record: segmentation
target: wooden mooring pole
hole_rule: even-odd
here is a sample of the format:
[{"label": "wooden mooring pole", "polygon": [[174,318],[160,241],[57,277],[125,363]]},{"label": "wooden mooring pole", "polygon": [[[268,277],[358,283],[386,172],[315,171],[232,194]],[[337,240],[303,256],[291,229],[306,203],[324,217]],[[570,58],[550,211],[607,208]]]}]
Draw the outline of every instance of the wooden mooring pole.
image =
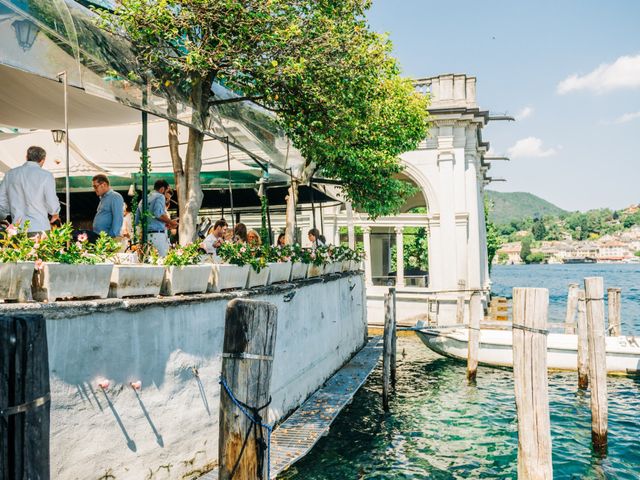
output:
[{"label": "wooden mooring pole", "polygon": [[[241,299],[236,299],[229,302],[226,312],[221,377],[221,382],[225,382],[230,392],[222,384],[220,400],[219,439],[219,480],[252,480],[259,479],[268,480],[268,459],[266,448],[268,431],[254,422],[267,423],[267,406],[270,400],[270,386],[277,325],[277,309],[275,305],[266,302]],[[236,401],[254,417],[253,421],[244,414]]]},{"label": "wooden mooring pole", "polygon": [[547,355],[547,336],[548,290],[537,288],[513,288],[513,355],[515,396],[518,421],[518,480],[549,480],[553,478],[549,407],[548,400]]},{"label": "wooden mooring pole", "polygon": [[585,291],[581,288],[578,293],[577,316],[577,360],[578,382],[578,389],[586,389],[588,385],[588,335],[585,300]]},{"label": "wooden mooring pole", "polygon": [[393,308],[393,298],[391,293],[384,294],[384,304],[385,314],[383,340],[383,387],[382,398],[383,408],[385,412],[389,412],[389,405],[390,385],[393,335],[393,319],[394,315]]},{"label": "wooden mooring pole", "polygon": [[21,480],[25,479],[46,480],[50,478],[49,466],[50,400],[50,393],[46,321],[42,315],[20,315],[16,316],[0,316],[0,480]]},{"label": "wooden mooring pole", "polygon": [[607,288],[608,298],[608,331],[611,336],[619,336],[622,334],[621,329],[621,288]]},{"label": "wooden mooring pole", "polygon": [[391,329],[392,337],[391,344],[390,371],[391,383],[394,388],[396,383],[397,363],[397,318],[396,289],[392,287],[388,290],[391,297],[392,309],[392,325]]},{"label": "wooden mooring pole", "polygon": [[592,424],[592,444],[595,452],[605,455],[607,450],[608,410],[606,375],[606,351],[604,317],[604,286],[602,277],[588,277],[584,279],[587,323],[588,331],[588,345],[590,397]]},{"label": "wooden mooring pole", "polygon": [[579,285],[576,283],[570,283],[567,298],[566,312],[565,321],[565,334],[574,334],[576,325],[575,322],[576,311],[578,302],[578,297]]},{"label": "wooden mooring pole", "polygon": [[466,280],[459,280],[458,284],[460,292],[457,298],[456,305],[456,324],[462,325],[464,322],[465,297],[464,291],[466,287]]},{"label": "wooden mooring pole", "polygon": [[478,362],[480,338],[480,323],[483,317],[482,301],[479,292],[473,292],[470,298],[469,338],[468,343],[467,374],[467,379],[470,383],[474,383],[476,381]]}]

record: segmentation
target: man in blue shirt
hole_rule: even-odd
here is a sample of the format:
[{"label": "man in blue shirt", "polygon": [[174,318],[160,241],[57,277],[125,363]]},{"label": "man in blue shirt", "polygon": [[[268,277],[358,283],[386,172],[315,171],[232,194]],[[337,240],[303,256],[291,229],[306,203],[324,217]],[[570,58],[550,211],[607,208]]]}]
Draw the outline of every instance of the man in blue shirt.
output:
[{"label": "man in blue shirt", "polygon": [[109,180],[107,176],[103,174],[98,174],[93,177],[92,182],[93,189],[100,200],[93,223],[93,231],[97,233],[105,232],[110,236],[118,239],[121,235],[121,230],[123,222],[124,210],[124,201],[122,196],[118,193],[111,189]]},{"label": "man in blue shirt", "polygon": [[[151,243],[157,250],[160,257],[166,256],[170,247],[170,244],[167,233],[167,228],[176,228],[178,224],[177,221],[171,219],[166,210],[166,201],[164,193],[169,187],[169,183],[162,179],[158,179],[154,184],[154,192],[150,193],[147,200],[150,217],[148,221],[148,236]],[[142,207],[142,202],[140,202],[136,211],[135,221],[136,225],[140,223]]]}]

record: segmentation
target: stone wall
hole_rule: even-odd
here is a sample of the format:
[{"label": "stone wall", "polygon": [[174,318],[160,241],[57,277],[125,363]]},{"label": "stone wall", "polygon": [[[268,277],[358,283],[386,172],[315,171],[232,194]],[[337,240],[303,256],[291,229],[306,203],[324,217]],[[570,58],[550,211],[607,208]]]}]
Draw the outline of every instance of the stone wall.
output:
[{"label": "stone wall", "polygon": [[[272,399],[269,421],[277,421],[294,409],[363,346],[366,338],[366,314],[363,280],[360,275],[345,275],[228,294],[212,294],[169,298],[35,304],[17,306],[3,305],[0,311],[41,311],[47,318],[52,403],[51,416],[51,473],[53,479],[169,479],[194,478],[217,464],[218,440],[219,378],[226,306],[231,298],[246,297],[273,302],[278,308],[278,326],[272,383]],[[135,391],[129,383],[142,381],[142,390]],[[97,383],[108,379],[109,385],[104,391]]]}]

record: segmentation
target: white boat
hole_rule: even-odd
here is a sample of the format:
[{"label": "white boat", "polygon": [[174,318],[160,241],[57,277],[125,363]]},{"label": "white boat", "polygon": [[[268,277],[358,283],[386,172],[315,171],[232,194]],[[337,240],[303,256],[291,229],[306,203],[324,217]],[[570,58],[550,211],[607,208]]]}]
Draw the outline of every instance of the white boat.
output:
[{"label": "white boat", "polygon": [[[467,356],[469,329],[462,327],[447,327],[433,328],[416,326],[415,330],[418,336],[425,345],[436,353],[452,358],[466,360]],[[640,373],[640,337],[628,336],[608,337],[606,338],[606,348],[607,370],[608,374],[635,374]],[[513,364],[512,343],[512,330],[481,329],[480,334],[480,345],[478,359],[479,363],[490,366],[512,368]],[[558,333],[549,333],[547,339],[547,360],[548,368],[552,370],[577,370],[577,335]]]}]

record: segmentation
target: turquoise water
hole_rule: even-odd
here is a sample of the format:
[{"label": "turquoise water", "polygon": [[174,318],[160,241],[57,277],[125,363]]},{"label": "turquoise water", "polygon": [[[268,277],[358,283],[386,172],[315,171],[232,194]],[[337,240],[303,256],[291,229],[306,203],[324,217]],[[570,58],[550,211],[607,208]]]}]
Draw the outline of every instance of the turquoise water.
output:
[{"label": "turquoise water", "polygon": [[[312,453],[278,478],[285,479],[464,479],[469,478],[516,479],[517,427],[511,371],[479,368],[477,386],[466,385],[464,363],[440,357],[426,349],[416,337],[399,337],[398,351],[403,353],[398,362],[398,382],[389,415],[382,412],[380,373],[378,369],[334,424],[329,435],[321,440]],[[575,373],[551,374],[549,387],[553,452],[554,479],[640,479],[640,378],[609,377],[609,449],[606,458],[595,457],[590,448],[589,394],[577,391]],[[550,318],[563,318],[567,282],[580,280],[585,276],[600,275],[605,278],[605,285],[623,288],[623,321],[625,331],[640,333],[639,302],[640,266],[622,265],[574,265],[570,266],[498,267],[493,272],[494,291],[501,295],[508,294],[513,286],[544,286],[550,289]]]}]

